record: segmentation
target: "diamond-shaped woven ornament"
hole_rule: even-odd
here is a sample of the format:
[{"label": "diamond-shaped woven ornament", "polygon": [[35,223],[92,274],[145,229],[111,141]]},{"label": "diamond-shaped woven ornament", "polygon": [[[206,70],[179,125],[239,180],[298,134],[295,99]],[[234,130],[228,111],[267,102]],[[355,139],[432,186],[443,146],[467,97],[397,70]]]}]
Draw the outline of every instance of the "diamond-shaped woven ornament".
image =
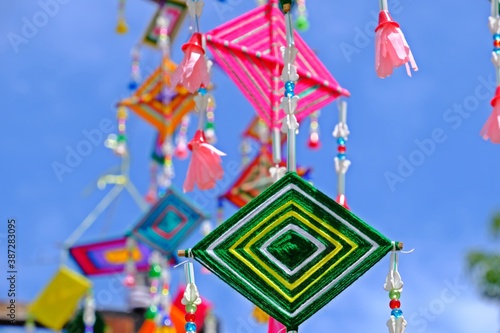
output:
[{"label": "diamond-shaped woven ornament", "polygon": [[[274,182],[270,174],[269,169],[274,166],[272,154],[266,147],[263,147],[260,154],[243,170],[240,176],[226,193],[219,198],[226,199],[238,207],[241,208],[257,196]],[[298,176],[305,177],[311,172],[311,168],[299,167],[297,169]]]},{"label": "diamond-shaped woven ornament", "polygon": [[207,236],[190,251],[197,260],[248,299],[291,330],[297,329],[299,325],[319,310],[350,285],[392,249],[391,241],[379,233],[356,216],[319,191],[295,173],[290,173],[271,186]]},{"label": "diamond-shaped woven ornament", "polygon": [[172,187],[167,190],[165,194],[150,210],[141,220],[133,230],[133,234],[140,240],[148,244],[154,248],[164,253],[171,254],[173,250],[176,250],[181,242],[189,236],[201,223],[210,217],[204,212],[187,197]]}]

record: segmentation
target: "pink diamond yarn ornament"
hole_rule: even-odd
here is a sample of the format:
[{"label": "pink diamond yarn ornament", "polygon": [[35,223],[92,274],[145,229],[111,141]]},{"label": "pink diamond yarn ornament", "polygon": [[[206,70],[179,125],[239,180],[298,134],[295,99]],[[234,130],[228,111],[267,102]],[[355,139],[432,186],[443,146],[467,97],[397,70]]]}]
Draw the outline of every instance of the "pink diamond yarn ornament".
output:
[{"label": "pink diamond yarn ornament", "polygon": [[189,192],[193,190],[195,185],[201,190],[208,190],[214,188],[217,180],[221,180],[224,173],[221,163],[221,156],[225,156],[225,154],[206,142],[206,138],[204,132],[201,130],[197,130],[193,139],[188,143],[188,147],[192,152],[191,160],[188,169],[185,181],[183,187],[184,192]]},{"label": "pink diamond yarn ornament", "polygon": [[377,74],[381,79],[390,76],[393,72],[394,68],[406,65],[407,74],[411,77],[410,65],[413,70],[417,72],[418,68],[410,48],[398,23],[393,20],[390,14],[387,10],[381,10],[379,14],[379,23],[375,30],[376,32],[376,49],[375,53],[376,57],[376,70]]},{"label": "pink diamond yarn ornament", "polygon": [[205,52],[202,46],[202,35],[197,32],[192,35],[189,41],[182,46],[182,50],[185,54],[183,60],[175,71],[172,77],[172,86],[176,86],[179,83],[186,88],[189,92],[194,93],[202,86],[208,87],[210,82],[209,74],[206,60],[204,56]]},{"label": "pink diamond yarn ornament", "polygon": [[286,331],[286,327],[275,319],[271,317],[270,317],[268,325],[268,333],[285,333]]},{"label": "pink diamond yarn ornament", "polygon": [[496,88],[496,92],[494,97],[491,101],[491,105],[493,106],[493,111],[487,120],[482,129],[480,133],[484,140],[489,140],[493,143],[500,144],[500,105],[499,101],[500,97],[500,86]]}]

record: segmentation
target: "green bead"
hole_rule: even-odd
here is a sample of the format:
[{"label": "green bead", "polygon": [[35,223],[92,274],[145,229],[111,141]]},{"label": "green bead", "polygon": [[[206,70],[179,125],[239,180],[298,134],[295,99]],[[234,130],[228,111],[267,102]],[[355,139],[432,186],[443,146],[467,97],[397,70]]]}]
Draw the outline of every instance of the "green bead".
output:
[{"label": "green bead", "polygon": [[158,310],[156,306],[152,305],[154,306],[150,306],[146,312],[145,317],[147,319],[154,319],[156,317],[157,311]]},{"label": "green bead", "polygon": [[195,313],[197,309],[197,306],[195,304],[189,303],[185,306],[186,312],[191,313]]},{"label": "green bead", "polygon": [[400,297],[400,292],[396,290],[391,290],[389,293],[390,300],[391,299],[399,299]]},{"label": "green bead", "polygon": [[126,141],[126,136],[123,134],[118,134],[117,138],[117,142],[122,142]]},{"label": "green bead", "polygon": [[301,31],[302,32],[307,31],[309,28],[309,23],[307,17],[303,16],[299,16],[295,22],[297,30]]},{"label": "green bead", "polygon": [[153,265],[152,265],[149,271],[149,277],[152,278],[157,278],[161,276],[161,272],[162,270],[160,265],[159,264],[155,264]]},{"label": "green bead", "polygon": [[207,122],[205,129],[214,129],[214,127],[215,127],[213,123]]}]

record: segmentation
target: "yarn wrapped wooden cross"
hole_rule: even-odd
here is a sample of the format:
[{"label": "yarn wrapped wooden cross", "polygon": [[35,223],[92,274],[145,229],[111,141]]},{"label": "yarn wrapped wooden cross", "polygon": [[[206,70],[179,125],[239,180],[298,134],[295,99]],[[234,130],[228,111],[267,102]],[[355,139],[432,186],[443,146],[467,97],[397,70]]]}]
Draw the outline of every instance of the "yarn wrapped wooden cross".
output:
[{"label": "yarn wrapped wooden cross", "polygon": [[293,172],[289,172],[204,238],[192,249],[179,251],[180,255],[194,258],[245,297],[287,327],[287,331],[296,331],[298,326],[337,296],[390,251],[393,247],[393,243],[352,213],[318,190]]}]

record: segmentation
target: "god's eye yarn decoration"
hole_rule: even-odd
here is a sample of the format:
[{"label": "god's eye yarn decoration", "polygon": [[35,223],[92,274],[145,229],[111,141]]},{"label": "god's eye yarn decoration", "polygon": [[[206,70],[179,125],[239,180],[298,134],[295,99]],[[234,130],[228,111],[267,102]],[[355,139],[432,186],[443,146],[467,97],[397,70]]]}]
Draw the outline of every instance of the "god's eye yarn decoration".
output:
[{"label": "god's eye yarn decoration", "polygon": [[199,208],[190,200],[172,187],[169,187],[164,195],[145,215],[133,230],[135,237],[149,245],[153,248],[163,253],[170,254],[177,249],[180,243],[206,220],[210,217]]},{"label": "god's eye yarn decoration", "polygon": [[193,248],[183,253],[193,257],[248,299],[286,326],[288,330],[295,329],[304,321],[315,313],[346,288],[391,250],[392,246],[391,242],[361,220],[292,172],[287,174],[214,230]]}]

